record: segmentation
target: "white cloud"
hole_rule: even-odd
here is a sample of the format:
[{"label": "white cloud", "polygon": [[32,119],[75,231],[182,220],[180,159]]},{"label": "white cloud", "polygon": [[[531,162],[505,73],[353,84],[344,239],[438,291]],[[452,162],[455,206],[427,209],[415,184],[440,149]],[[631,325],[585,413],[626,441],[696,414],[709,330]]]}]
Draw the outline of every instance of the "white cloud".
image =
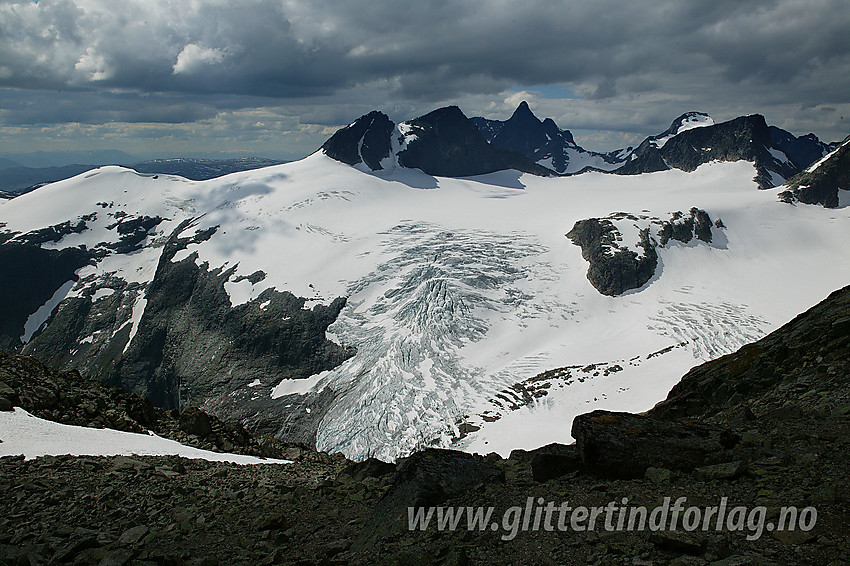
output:
[{"label": "white cloud", "polygon": [[75,69],[83,73],[85,81],[99,81],[107,79],[111,77],[112,71],[108,65],[104,56],[97,53],[93,47],[88,47],[85,53],[80,57],[75,65]]},{"label": "white cloud", "polygon": [[508,95],[504,99],[504,103],[507,108],[506,109],[512,112],[522,101],[527,102],[530,108],[533,110],[537,109],[538,105],[538,97],[536,94],[526,90],[522,90],[520,91],[514,92]]},{"label": "white cloud", "polygon": [[172,68],[174,74],[192,74],[201,71],[205,68],[215,64],[220,63],[224,60],[224,52],[218,49],[209,48],[202,44],[190,43],[185,46],[179,54],[175,63]]}]

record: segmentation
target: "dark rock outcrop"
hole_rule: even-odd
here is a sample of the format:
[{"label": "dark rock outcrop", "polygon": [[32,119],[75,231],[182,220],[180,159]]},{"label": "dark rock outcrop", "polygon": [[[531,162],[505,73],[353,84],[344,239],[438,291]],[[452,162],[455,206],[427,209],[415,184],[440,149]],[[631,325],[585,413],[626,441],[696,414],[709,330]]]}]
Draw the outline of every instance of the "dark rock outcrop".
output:
[{"label": "dark rock outcrop", "polygon": [[476,491],[488,484],[500,484],[504,482],[504,471],[485,457],[456,451],[430,448],[415,453],[399,463],[393,482],[377,504],[358,541],[361,547],[374,543],[376,538],[390,535],[407,526],[408,508],[428,507],[440,505],[451,498]]},{"label": "dark rock outcrop", "polygon": [[[699,165],[713,161],[731,161],[746,160],[754,163],[757,170],[756,181],[761,189],[776,186],[776,175],[786,180],[800,171],[800,166],[791,161],[777,157],[770,151],[775,149],[772,132],[767,125],[763,116],[756,114],[748,116],[742,116],[726,122],[689,129],[676,134],[659,148],[655,140],[664,137],[667,133],[648,138],[638,146],[633,155],[616,173],[628,175],[676,168],[686,171],[694,171]],[[796,156],[802,160],[809,153],[797,152]],[[668,132],[675,131],[676,121]]]},{"label": "dark rock outcrop", "polygon": [[82,248],[44,249],[37,244],[12,241],[0,245],[0,262],[4,267],[0,272],[0,297],[5,297],[0,303],[0,349],[13,350],[20,348],[25,324],[29,316],[46,303],[62,285],[69,281],[77,281],[76,271],[88,264],[92,259],[91,252]]},{"label": "dark rock outcrop", "polygon": [[785,185],[789,188],[779,194],[779,198],[787,203],[800,202],[806,204],[819,204],[827,208],[836,208],[839,204],[839,191],[850,191],[850,137],[847,137],[838,148],[813,170],[807,170],[790,179]]},{"label": "dark rock outcrop", "polygon": [[592,218],[577,222],[567,235],[574,244],[582,247],[582,257],[589,262],[587,277],[591,284],[602,294],[613,296],[619,295],[630,289],[640,288],[654,275],[657,264],[657,253],[650,239],[648,229],[641,232],[640,246],[644,249],[644,254],[639,256],[635,251],[619,248],[616,244],[618,231],[610,220]]},{"label": "dark rock outcrop", "polygon": [[615,478],[635,478],[643,476],[648,468],[657,467],[683,471],[689,471],[702,466],[733,460],[732,450],[739,442],[741,437],[727,429],[695,421],[671,422],[628,413],[620,413],[598,410],[575,417],[572,428],[572,435],[576,440],[576,447],[586,468],[597,476]]},{"label": "dark rock outcrop", "polygon": [[773,147],[783,152],[794,165],[801,171],[836,148],[837,144],[827,144],[818,139],[813,133],[798,137],[776,126],[769,126],[770,134]]},{"label": "dark rock outcrop", "polygon": [[161,436],[207,450],[233,452],[266,457],[287,458],[293,456],[291,447],[271,438],[253,437],[241,424],[221,420],[195,407],[190,407],[181,414],[154,407],[147,399],[114,387],[108,387],[96,381],[83,379],[77,370],[55,370],[28,356],[0,352],[0,397],[36,416],[64,424],[96,428],[108,428],[127,432],[144,433],[152,431]]},{"label": "dark rock outcrop", "polygon": [[651,139],[646,139],[638,145],[625,163],[614,171],[614,173],[624,175],[633,175],[661,171],[666,170],[670,168],[662,156],[659,149],[653,144]]},{"label": "dark rock outcrop", "polygon": [[[582,256],[589,264],[587,279],[600,293],[612,296],[619,295],[628,290],[640,288],[655,275],[658,262],[657,246],[665,247],[672,239],[687,244],[695,238],[710,245],[713,240],[713,225],[720,229],[725,228],[720,219],[714,224],[705,210],[692,207],[687,214],[680,211],[672,213],[668,221],[642,214],[638,215],[624,212],[613,213],[605,218],[594,218],[578,221],[566,236],[582,249]],[[622,236],[614,220],[631,222],[638,230],[639,241],[633,243],[644,250],[642,255],[622,243]]]},{"label": "dark rock outcrop", "polygon": [[707,243],[711,243],[713,238],[712,231],[712,222],[710,217],[706,211],[692,207],[687,217],[681,212],[677,212],[673,213],[671,219],[662,223],[662,227],[659,231],[659,245],[664,246],[672,239],[685,243],[690,242],[694,237]]},{"label": "dark rock outcrop", "polygon": [[536,482],[545,482],[581,470],[584,466],[576,444],[566,445],[554,443],[528,452],[533,478]]},{"label": "dark rock outcrop", "polygon": [[437,176],[460,177],[476,175],[509,169],[545,176],[553,173],[519,153],[498,148],[488,143],[473,122],[466,117],[457,106],[448,106],[434,111],[406,123],[416,136],[398,156],[400,164],[405,167],[418,168],[428,174]]},{"label": "dark rock outcrop", "polygon": [[130,253],[141,249],[142,244],[149,233],[153,229],[165,219],[158,217],[153,217],[144,216],[133,218],[124,217],[108,228],[114,228],[120,237],[118,241],[104,246],[118,253],[123,254]]},{"label": "dark rock outcrop", "polygon": [[457,451],[430,448],[415,453],[400,463],[392,486],[382,502],[388,508],[398,508],[410,506],[428,506],[437,505],[450,498],[489,483],[500,483],[504,481],[504,472],[495,466],[484,457]]},{"label": "dark rock outcrop", "polygon": [[350,478],[354,481],[362,481],[368,478],[376,478],[396,473],[396,464],[382,461],[375,458],[368,458],[360,462],[355,462],[342,470],[341,474]]},{"label": "dark rock outcrop", "polygon": [[322,149],[329,157],[350,165],[354,165],[363,162],[372,170],[379,170],[383,168],[379,161],[391,155],[391,136],[395,126],[388,116],[378,111],[373,111],[357,119],[350,125],[339,130],[323,144]]}]

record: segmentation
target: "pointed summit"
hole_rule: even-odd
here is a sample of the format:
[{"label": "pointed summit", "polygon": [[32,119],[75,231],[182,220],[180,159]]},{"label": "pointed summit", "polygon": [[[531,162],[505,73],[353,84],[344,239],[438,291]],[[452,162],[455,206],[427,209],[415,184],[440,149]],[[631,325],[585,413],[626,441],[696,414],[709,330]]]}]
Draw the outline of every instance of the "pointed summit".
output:
[{"label": "pointed summit", "polygon": [[533,113],[526,101],[522,101],[508,120],[491,120],[481,117],[471,118],[487,141],[497,147],[524,154],[538,164],[562,174],[575,173],[588,166],[608,171],[622,162],[608,155],[587,151],[577,145],[569,130],[561,130],[550,117],[542,121]]},{"label": "pointed summit", "polygon": [[539,123],[540,121],[530,108],[526,101],[522,101],[518,106],[512,115],[508,122],[515,121],[531,121]]},{"label": "pointed summit", "polygon": [[348,126],[339,130],[323,144],[322,149],[329,157],[353,166],[364,161],[371,170],[383,169],[379,161],[390,156],[391,148],[389,137],[395,125],[386,114],[378,111],[371,111]]},{"label": "pointed summit", "polygon": [[529,160],[522,152],[517,152],[488,143],[473,121],[466,117],[456,105],[438,109],[406,123],[416,137],[409,144],[406,149],[398,154],[400,165],[411,168],[418,168],[431,175],[448,176],[466,176],[482,174],[505,169],[513,169],[545,176],[553,172]]}]

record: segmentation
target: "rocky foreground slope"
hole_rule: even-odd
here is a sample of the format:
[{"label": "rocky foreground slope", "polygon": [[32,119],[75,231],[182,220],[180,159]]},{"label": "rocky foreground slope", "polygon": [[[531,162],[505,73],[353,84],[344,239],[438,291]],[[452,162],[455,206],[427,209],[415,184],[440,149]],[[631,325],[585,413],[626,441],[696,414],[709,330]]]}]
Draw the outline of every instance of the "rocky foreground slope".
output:
[{"label": "rocky foreground slope", "polygon": [[[515,451],[508,460],[429,448],[394,465],[371,460],[359,463],[305,450],[292,454],[294,464],[245,466],[168,457],[46,457],[28,461],[13,456],[0,459],[0,564],[617,564],[646,565],[845,564],[850,548],[850,466],[845,458],[850,446],[850,285],[761,340],[691,371],[660,405],[645,415],[596,411],[578,417],[573,424],[574,446],[551,445],[530,452]],[[650,532],[533,530],[510,537],[503,528],[468,531],[464,520],[456,531],[408,530],[407,506],[494,506],[497,520],[508,507],[539,501],[601,507],[627,497],[631,505],[659,506],[665,497],[687,497],[687,506],[711,506],[728,497],[728,506],[763,507],[765,520],[776,521],[782,506],[815,507],[818,521],[812,530],[738,531]],[[20,356],[2,357],[2,397],[25,405],[62,376]],[[116,401],[99,404],[99,392],[43,410],[43,415],[102,424],[130,415],[132,403],[113,389]]]}]

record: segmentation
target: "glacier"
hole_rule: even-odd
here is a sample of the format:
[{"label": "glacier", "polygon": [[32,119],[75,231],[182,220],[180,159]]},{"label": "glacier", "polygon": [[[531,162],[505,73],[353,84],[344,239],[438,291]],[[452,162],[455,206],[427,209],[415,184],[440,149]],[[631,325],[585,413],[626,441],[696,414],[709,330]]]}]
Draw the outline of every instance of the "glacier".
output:
[{"label": "glacier", "polygon": [[[426,445],[487,453],[569,441],[572,417],[594,409],[644,411],[658,402],[691,366],[730,352],[788,321],[850,279],[850,262],[840,262],[850,228],[850,209],[783,204],[776,197],[781,188],[760,191],[754,181],[754,164],[745,161],[707,163],[690,172],[671,170],[625,177],[593,172],[573,177],[545,178],[508,171],[461,179],[435,177],[398,167],[376,172],[350,167],[317,153],[303,160],[205,181],[191,181],[171,175],[152,176],[108,166],[0,203],[0,221],[8,234],[23,234],[97,213],[84,230],[41,245],[56,250],[82,245],[91,249],[116,239],[111,213],[162,219],[131,253],[111,253],[81,268],[65,300],[120,295],[122,306],[111,332],[80,334],[81,349],[124,337],[130,347],[149,300],[145,295],[169,237],[178,229],[212,230],[207,239],[190,243],[170,261],[193,260],[197,266],[221,272],[231,307],[254,304],[259,312],[268,307],[265,290],[287,291],[304,298],[306,311],[344,296],[348,300],[327,332],[328,340],[356,349],[354,355],[333,369],[297,381],[251,375],[218,394],[255,403],[275,423],[282,439],[300,418],[315,419],[315,446],[356,459],[373,456],[392,461]],[[582,251],[565,236],[577,220],[629,213],[661,218],[695,206],[724,224],[715,230],[720,245],[673,243],[660,249],[656,274],[643,286],[615,297],[603,296],[588,283]],[[634,246],[639,227],[621,218],[624,246]],[[214,400],[194,398],[202,406]]]}]

